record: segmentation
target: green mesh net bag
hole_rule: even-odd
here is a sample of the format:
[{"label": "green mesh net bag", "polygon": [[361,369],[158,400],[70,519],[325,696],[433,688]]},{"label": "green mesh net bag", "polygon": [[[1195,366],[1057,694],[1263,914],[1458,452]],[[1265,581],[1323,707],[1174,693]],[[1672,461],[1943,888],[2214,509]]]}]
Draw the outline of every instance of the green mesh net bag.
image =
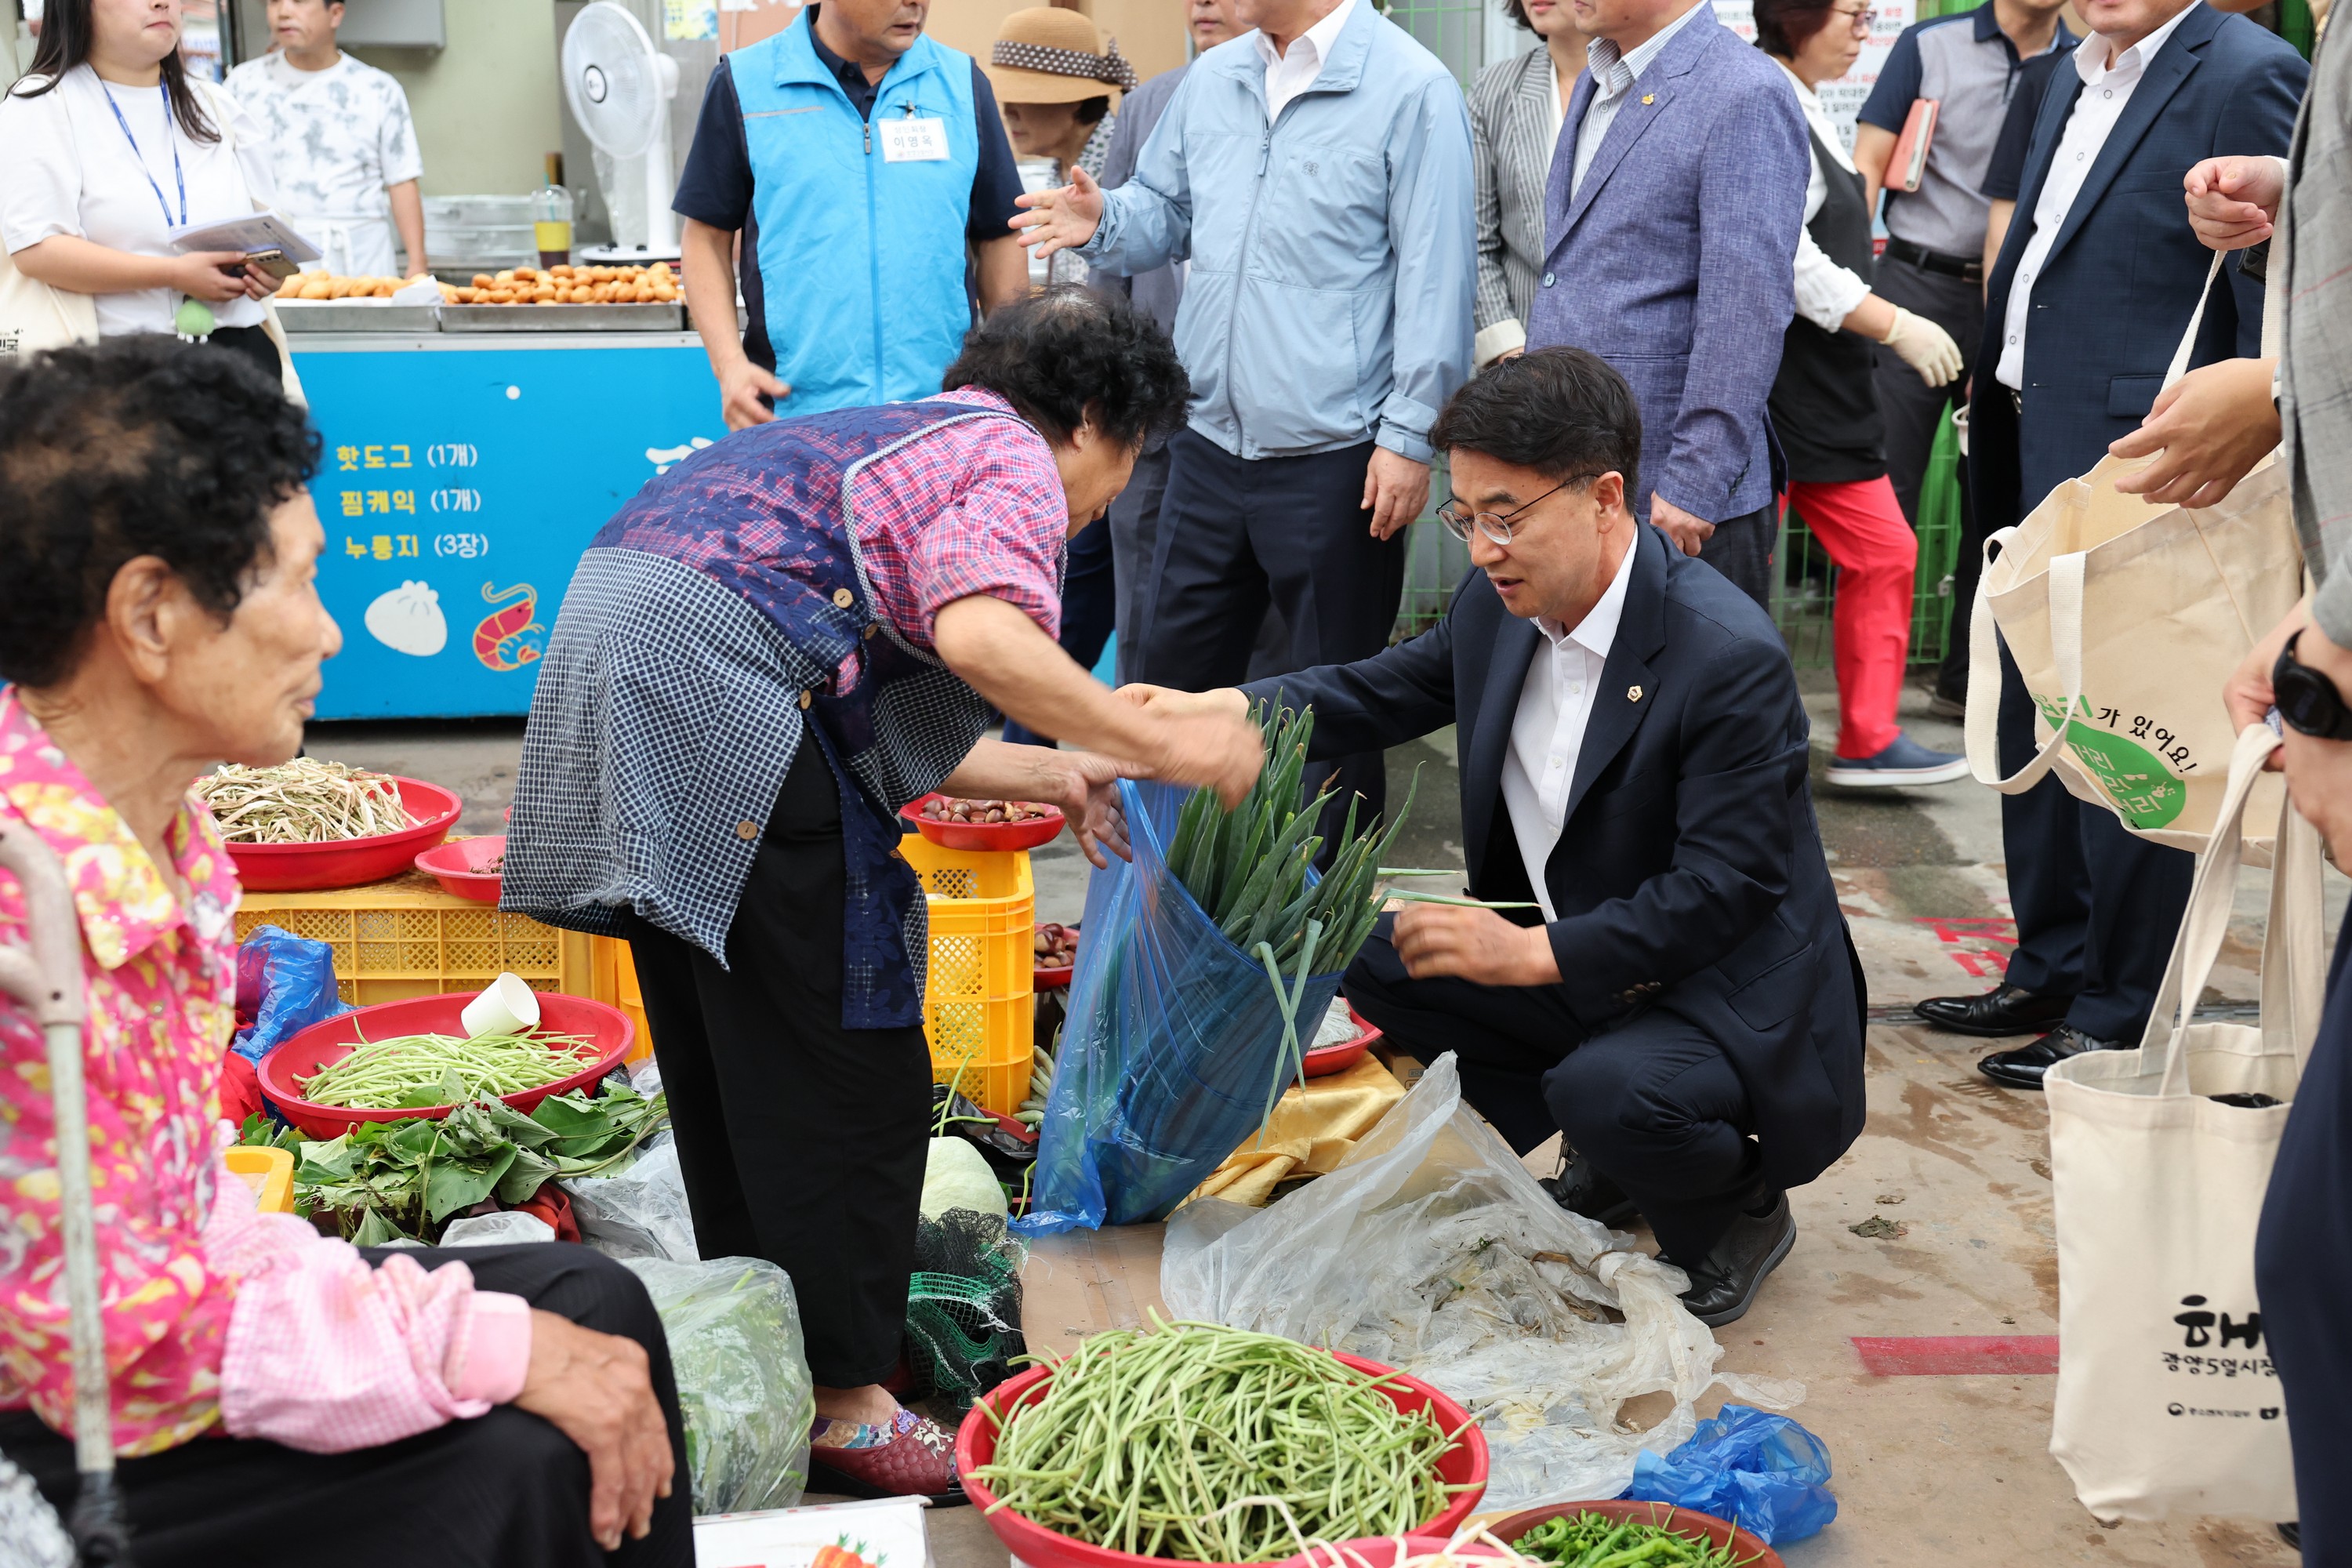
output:
[{"label": "green mesh net bag", "polygon": [[919,1395],[950,1403],[959,1415],[1015,1370],[1013,1363],[1026,1352],[1021,1324],[1022,1297],[1020,1273],[1026,1250],[1008,1235],[1005,1216],[951,1208],[919,1223],[915,1271],[909,1284],[906,1345]]}]

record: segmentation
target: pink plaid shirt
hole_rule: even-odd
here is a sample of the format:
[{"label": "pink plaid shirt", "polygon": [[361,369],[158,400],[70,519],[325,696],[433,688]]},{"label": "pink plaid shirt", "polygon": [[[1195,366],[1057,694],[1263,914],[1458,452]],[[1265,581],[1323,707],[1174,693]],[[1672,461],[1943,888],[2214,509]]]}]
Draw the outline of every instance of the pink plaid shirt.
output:
[{"label": "pink plaid shirt", "polygon": [[[89,1016],[84,1045],[105,1329],[117,1451],[129,1457],[168,1449],[213,1427],[321,1452],[371,1447],[481,1412],[519,1391],[529,1353],[529,1310],[520,1298],[474,1291],[466,1266],[450,1262],[429,1274],[405,1257],[372,1269],[356,1249],[289,1215],[258,1215],[250,1191],[221,1163],[216,1081],[234,1024],[236,880],[210,816],[192,804],[170,830],[174,868],[190,892],[184,906],[137,838],[20,704],[13,689],[0,688],[0,819],[31,827],[63,860],[80,922]],[[0,994],[0,1409],[29,1406],[56,1431],[71,1433],[72,1395],[52,1110],[42,1033],[12,999]],[[0,944],[25,940],[25,903],[15,879],[0,875]]]},{"label": "pink plaid shirt", "polygon": [[[1068,533],[1067,506],[1050,447],[1034,430],[998,420],[972,420],[940,427],[868,464],[852,487],[857,542],[879,612],[905,637],[927,648],[932,646],[932,616],[947,603],[978,594],[989,594],[1020,606],[1051,637],[1059,638],[1061,562]],[[926,401],[968,404],[1010,413],[1012,405],[994,393],[966,387]]]}]

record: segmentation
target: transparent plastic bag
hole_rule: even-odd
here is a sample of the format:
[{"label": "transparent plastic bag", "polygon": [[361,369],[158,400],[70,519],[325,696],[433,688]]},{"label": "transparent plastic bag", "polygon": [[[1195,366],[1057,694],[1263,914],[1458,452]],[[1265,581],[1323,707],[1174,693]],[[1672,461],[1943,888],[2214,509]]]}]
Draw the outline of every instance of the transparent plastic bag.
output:
[{"label": "transparent plastic bag", "polygon": [[[1134,858],[1094,873],[1089,882],[1081,943],[1054,1082],[1042,1125],[1032,1209],[1015,1230],[1033,1235],[1160,1219],[1262,1124],[1284,1051],[1284,1007],[1264,964],[1225,937],[1166,866],[1164,852],[1188,790],[1123,781],[1119,786]],[[1292,1010],[1307,1040],[1338,993],[1340,973],[1297,978]]]},{"label": "transparent plastic bag", "polygon": [[270,924],[257,927],[239,945],[237,963],[236,1013],[253,1022],[236,1030],[230,1049],[257,1064],[283,1040],[311,1025],[352,1010],[340,996],[329,943],[304,938]]},{"label": "transparent plastic bag", "polygon": [[690,1263],[699,1257],[674,1139],[665,1131],[626,1168],[613,1176],[572,1179],[560,1184],[572,1197],[574,1215],[584,1243],[616,1258],[653,1258]]},{"label": "transparent plastic bag", "polygon": [[484,1247],[554,1242],[556,1237],[553,1227],[537,1215],[517,1210],[502,1210],[493,1214],[463,1217],[451,1221],[436,1245],[443,1247]]},{"label": "transparent plastic bag", "polygon": [[[1161,1275],[1162,1298],[1172,1312],[1347,1351],[1414,1373],[1461,1402],[1478,1417],[1493,1455],[1486,1508],[1512,1509],[1556,1500],[1615,1498],[1632,1479],[1639,1451],[1675,1449],[1696,1426],[1694,1402],[1715,1382],[1753,1403],[1789,1405],[1803,1397],[1801,1384],[1717,1374],[1718,1344],[1678,1299],[1685,1275],[1632,1248],[1630,1238],[1558,1207],[1498,1136],[1462,1102],[1454,1059],[1449,1053],[1361,1140],[1339,1168],[1259,1211],[1212,1199],[1189,1204],[1169,1222]],[[1658,1391],[1672,1395],[1673,1410],[1646,1433],[1621,1430],[1618,1413],[1626,1401]]]},{"label": "transparent plastic bag", "polygon": [[1700,1423],[1692,1437],[1664,1458],[1647,1450],[1640,1455],[1627,1497],[1671,1503],[1735,1521],[1769,1544],[1783,1544],[1814,1535],[1835,1518],[1838,1503],[1826,1486],[1832,1472],[1828,1450],[1816,1436],[1786,1416],[1727,1403],[1717,1416]]},{"label": "transparent plastic bag", "polygon": [[645,1283],[662,1321],[687,1430],[685,1436],[697,1516],[796,1506],[804,1493],[814,1410],[813,1384],[792,1283],[782,1269],[765,1260],[737,1257],[689,1263],[639,1258],[623,1260]]}]

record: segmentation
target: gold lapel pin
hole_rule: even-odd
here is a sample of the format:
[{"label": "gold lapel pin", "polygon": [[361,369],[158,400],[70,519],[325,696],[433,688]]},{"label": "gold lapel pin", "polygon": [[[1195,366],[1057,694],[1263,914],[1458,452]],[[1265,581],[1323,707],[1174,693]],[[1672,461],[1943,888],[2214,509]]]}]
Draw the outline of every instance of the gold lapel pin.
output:
[{"label": "gold lapel pin", "polygon": [[1627,696],[1629,701],[1637,702],[1643,699],[1643,689],[1640,685],[1633,685],[1628,688]]},{"label": "gold lapel pin", "polygon": [[1654,94],[1643,96],[1641,100],[1642,104],[1645,106],[1654,103]]}]

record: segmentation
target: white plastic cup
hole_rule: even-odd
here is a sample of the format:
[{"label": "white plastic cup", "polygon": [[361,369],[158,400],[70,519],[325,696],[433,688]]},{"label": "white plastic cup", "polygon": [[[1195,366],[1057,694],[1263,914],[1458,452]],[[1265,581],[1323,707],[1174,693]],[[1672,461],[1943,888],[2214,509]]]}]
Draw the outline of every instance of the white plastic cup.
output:
[{"label": "white plastic cup", "polygon": [[487,1035],[513,1033],[540,1025],[541,1015],[537,994],[517,974],[506,972],[465,1006],[460,1018],[468,1039]]}]

